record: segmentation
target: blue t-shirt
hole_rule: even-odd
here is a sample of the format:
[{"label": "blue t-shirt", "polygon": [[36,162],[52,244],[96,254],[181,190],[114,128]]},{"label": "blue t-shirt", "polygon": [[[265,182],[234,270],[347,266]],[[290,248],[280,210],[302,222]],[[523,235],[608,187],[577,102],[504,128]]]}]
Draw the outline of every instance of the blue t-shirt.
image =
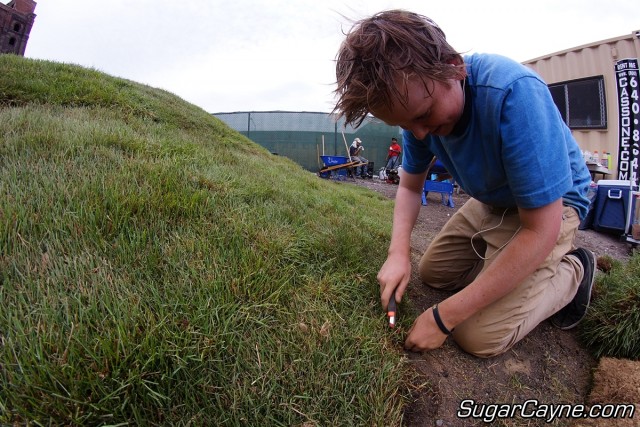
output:
[{"label": "blue t-shirt", "polygon": [[562,197],[564,204],[574,207],[582,219],[587,215],[589,200],[586,196],[591,178],[577,143],[564,123],[544,81],[529,68],[502,56],[487,54],[474,54],[464,58],[468,74],[465,85],[465,106],[463,115],[451,134],[444,137],[429,135],[423,140],[417,140],[410,131],[403,131],[403,169],[410,173],[423,173],[434,154],[439,159],[465,192],[475,199],[492,206],[534,208],[542,207]]}]

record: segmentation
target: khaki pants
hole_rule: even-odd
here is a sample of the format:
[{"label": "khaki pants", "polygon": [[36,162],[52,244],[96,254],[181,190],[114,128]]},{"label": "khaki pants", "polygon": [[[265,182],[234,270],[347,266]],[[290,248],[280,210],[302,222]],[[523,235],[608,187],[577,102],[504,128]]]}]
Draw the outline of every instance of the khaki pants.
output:
[{"label": "khaki pants", "polygon": [[[558,239],[553,250],[537,270],[518,285],[511,293],[489,305],[456,327],[452,335],[454,339],[465,351],[480,357],[489,357],[504,353],[540,323],[569,303],[576,293],[583,276],[583,268],[577,257],[565,255],[574,248],[575,237],[580,221],[578,214],[573,208],[565,206],[563,210],[563,219]],[[517,212],[498,212],[474,199],[470,199],[448,222],[430,245],[420,261],[419,272],[423,282],[435,288],[447,290],[458,290],[472,282],[476,276],[494,260],[498,252],[519,231],[520,221]]]}]

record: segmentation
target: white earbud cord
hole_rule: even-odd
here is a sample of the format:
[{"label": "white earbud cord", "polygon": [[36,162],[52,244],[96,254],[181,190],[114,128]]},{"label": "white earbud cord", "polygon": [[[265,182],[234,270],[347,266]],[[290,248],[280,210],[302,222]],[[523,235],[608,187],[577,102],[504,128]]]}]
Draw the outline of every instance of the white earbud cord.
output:
[{"label": "white earbud cord", "polygon": [[521,226],[519,226],[510,239],[499,248],[489,257],[485,257],[479,254],[474,245],[473,239],[477,236],[485,232],[493,230],[501,226],[505,216],[509,208],[506,208],[503,213],[499,223],[495,226],[487,229],[478,231],[471,237],[470,242],[473,249],[477,256],[483,260],[487,260],[497,253],[501,250],[512,241],[521,228]]}]

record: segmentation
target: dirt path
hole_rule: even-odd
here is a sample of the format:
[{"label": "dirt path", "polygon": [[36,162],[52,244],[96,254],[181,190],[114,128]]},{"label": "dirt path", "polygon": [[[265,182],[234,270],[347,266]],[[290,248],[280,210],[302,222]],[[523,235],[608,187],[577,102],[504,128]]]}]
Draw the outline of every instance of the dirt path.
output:
[{"label": "dirt path", "polygon": [[[488,425],[481,419],[462,419],[457,416],[462,401],[469,399],[479,404],[520,403],[533,399],[546,404],[560,403],[579,404],[585,403],[590,387],[592,371],[596,366],[596,361],[580,344],[574,331],[562,331],[555,328],[546,320],[507,353],[491,359],[481,359],[464,353],[449,339],[442,348],[423,354],[405,352],[417,375],[413,380],[415,401],[405,411],[405,426],[465,426]],[[427,197],[428,205],[422,207],[412,238],[412,263],[416,266],[422,254],[435,235],[454,212],[468,200],[468,195],[454,194],[454,208],[443,205],[439,194],[431,193]],[[626,259],[630,254],[630,247],[615,237],[590,230],[580,230],[577,237],[577,245],[592,250],[597,256],[608,255],[617,259]],[[422,285],[415,275],[410,282],[408,294],[418,311],[407,315],[414,317],[435,303],[447,297],[448,293],[431,289]],[[497,419],[489,425],[507,426],[527,426],[572,425],[565,419],[549,424],[541,419],[519,419]],[[393,199],[398,187],[375,180],[357,180],[355,184],[375,190]],[[397,328],[397,346],[401,352],[406,330]],[[344,181],[349,185],[355,181]]]}]

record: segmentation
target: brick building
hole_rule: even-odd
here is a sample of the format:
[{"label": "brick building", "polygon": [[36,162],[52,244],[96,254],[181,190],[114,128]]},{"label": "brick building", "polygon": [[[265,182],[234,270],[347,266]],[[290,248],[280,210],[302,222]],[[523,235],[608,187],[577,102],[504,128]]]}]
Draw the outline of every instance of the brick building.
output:
[{"label": "brick building", "polygon": [[36,2],[32,0],[12,0],[6,4],[0,1],[0,53],[12,53],[17,55],[24,56],[30,32],[36,16],[34,12],[36,6]]}]

